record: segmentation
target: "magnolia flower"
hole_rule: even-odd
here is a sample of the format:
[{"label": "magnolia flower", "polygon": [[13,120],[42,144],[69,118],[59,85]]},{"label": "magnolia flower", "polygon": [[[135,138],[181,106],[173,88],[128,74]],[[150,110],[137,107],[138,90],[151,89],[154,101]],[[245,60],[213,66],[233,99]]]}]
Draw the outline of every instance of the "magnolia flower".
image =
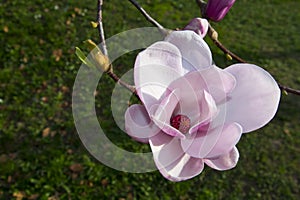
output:
[{"label": "magnolia flower", "polygon": [[235,0],[208,0],[205,12],[206,17],[214,21],[219,21],[223,19],[229,10],[233,5],[235,2]]},{"label": "magnolia flower", "polygon": [[134,68],[134,79],[137,92],[143,105],[136,104],[129,107],[125,114],[125,127],[128,135],[138,141],[150,144],[156,166],[164,177],[172,181],[181,181],[189,179],[201,173],[205,164],[217,170],[227,170],[233,168],[238,163],[239,153],[236,146],[242,134],[259,129],[270,121],[276,113],[280,97],[280,91],[277,84],[270,74],[261,68],[251,64],[235,64],[225,69],[221,69],[214,65],[209,47],[201,37],[192,31],[174,31],[162,41],[156,42],[137,56]]}]

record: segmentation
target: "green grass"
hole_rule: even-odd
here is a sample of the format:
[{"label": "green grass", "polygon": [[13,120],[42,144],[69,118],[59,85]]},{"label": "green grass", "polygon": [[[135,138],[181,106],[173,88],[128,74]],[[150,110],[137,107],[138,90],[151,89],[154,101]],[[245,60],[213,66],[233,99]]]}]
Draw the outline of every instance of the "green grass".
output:
[{"label": "green grass", "polygon": [[[157,172],[142,174],[132,174],[118,171],[109,168],[95,160],[84,148],[78,136],[74,125],[71,106],[71,92],[80,63],[74,54],[75,46],[84,47],[82,41],[91,38],[98,42],[96,30],[91,28],[90,23],[96,17],[96,1],[72,1],[10,0],[0,2],[0,100],[0,199],[17,199],[17,195],[24,196],[24,199],[297,199],[300,195],[299,183],[300,179],[300,97],[292,95],[282,97],[278,113],[274,119],[264,128],[252,133],[244,135],[238,145],[241,156],[237,168],[224,172],[219,172],[206,167],[202,174],[186,182],[174,183],[167,181]],[[223,21],[214,25],[218,32],[223,43],[242,57],[267,69],[279,82],[300,89],[300,48],[299,27],[300,15],[299,10],[300,2],[289,0],[238,0]],[[199,16],[199,10],[193,1],[177,0],[140,0],[139,2],[164,26],[173,29],[183,27],[191,18]],[[111,140],[123,148],[135,151],[149,151],[149,146],[135,143],[116,127],[112,118],[109,105],[113,82],[105,76],[99,85],[100,93],[97,97],[96,108],[102,125]],[[106,0],[104,7],[104,23],[107,37],[132,28],[150,26],[128,1]],[[132,67],[137,51],[121,58],[115,62],[115,72],[120,75]],[[215,62],[222,68],[231,63],[225,60],[223,53],[211,44]]]}]

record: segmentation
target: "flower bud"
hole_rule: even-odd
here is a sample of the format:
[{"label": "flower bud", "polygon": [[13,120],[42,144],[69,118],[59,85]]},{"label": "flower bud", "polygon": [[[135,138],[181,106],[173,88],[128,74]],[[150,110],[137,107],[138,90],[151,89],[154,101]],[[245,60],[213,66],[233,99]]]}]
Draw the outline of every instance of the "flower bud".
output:
[{"label": "flower bud", "polygon": [[110,70],[111,70],[110,60],[109,60],[108,56],[104,55],[100,49],[93,41],[89,39],[90,40],[86,40],[85,43],[87,47],[91,52],[90,52],[89,56],[86,57],[84,53],[82,52],[80,48],[76,47],[76,51],[75,52],[78,57],[83,63],[89,67],[99,69],[100,71],[107,72]]},{"label": "flower bud", "polygon": [[90,39],[89,39],[85,41],[86,46],[88,47],[91,52],[91,55],[96,67],[97,68],[102,71],[107,72],[109,70],[110,70],[109,58],[105,55],[104,55],[100,49],[96,44],[95,42]]},{"label": "flower bud", "polygon": [[218,21],[222,20],[229,10],[233,5],[235,2],[235,0],[208,0],[206,8],[205,15],[207,18],[217,22]]},{"label": "flower bud", "polygon": [[218,41],[218,32],[212,27],[211,26],[208,32],[209,37],[214,41]]},{"label": "flower bud", "polygon": [[208,21],[205,19],[199,18],[195,18],[193,19],[189,22],[189,24],[183,29],[185,30],[189,30],[193,31],[199,35],[203,38],[204,38],[207,33],[208,29]]},{"label": "flower bud", "polygon": [[106,72],[110,70],[110,67],[109,58],[103,54],[102,53],[101,51],[95,51],[97,52],[92,52],[92,55],[93,59],[95,62],[96,67],[100,70],[104,72]]}]

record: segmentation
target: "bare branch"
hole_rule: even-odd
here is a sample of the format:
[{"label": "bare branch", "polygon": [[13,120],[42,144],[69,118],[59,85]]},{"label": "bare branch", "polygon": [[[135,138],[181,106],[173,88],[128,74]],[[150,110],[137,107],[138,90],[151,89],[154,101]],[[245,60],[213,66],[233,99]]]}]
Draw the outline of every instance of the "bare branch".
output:
[{"label": "bare branch", "polygon": [[[97,9],[98,7],[97,14],[98,31],[99,33],[100,43],[102,44],[101,49],[103,54],[108,57],[108,53],[106,44],[105,39],[103,24],[102,19],[102,12],[103,0],[98,0]],[[110,68],[106,73],[117,83],[118,83],[123,86],[130,91],[138,98],[139,98],[135,89],[135,87],[121,80],[113,71],[113,68],[111,63]]]},{"label": "bare branch", "polygon": [[[247,61],[246,61],[235,54],[233,53],[228,49],[218,40],[217,33],[211,25],[209,25],[209,27],[208,34],[211,39],[216,46],[220,49],[226,54],[228,54],[233,58],[238,61],[242,63],[247,63]],[[300,90],[297,90],[283,85],[279,83],[277,83],[280,89],[287,92],[288,93],[297,94],[295,95],[300,95]]]},{"label": "bare branch", "polygon": [[146,19],[148,21],[158,28],[161,33],[165,35],[169,34],[168,33],[168,31],[160,24],[149,15],[135,0],[129,0],[140,12]]},{"label": "bare branch", "polygon": [[300,90],[297,90],[283,85],[282,86],[279,82],[278,85],[281,90],[288,92],[286,93],[291,93],[296,95],[300,95]]},{"label": "bare branch", "polygon": [[218,34],[213,27],[209,24],[208,34],[211,39],[216,46],[220,49],[226,54],[228,54],[233,58],[238,61],[242,63],[246,63],[246,61],[235,54],[225,47],[218,39]]},{"label": "bare branch", "polygon": [[104,30],[102,20],[102,12],[103,0],[98,0],[98,4],[97,6],[98,10],[97,15],[98,30],[99,34],[100,42],[102,44],[101,49],[104,55],[107,56],[108,56],[108,53],[105,40]]},{"label": "bare branch", "polygon": [[108,71],[107,73],[113,80],[121,85],[130,91],[138,98],[139,98],[137,94],[136,90],[134,86],[130,85],[123,81],[115,74],[112,71]]}]

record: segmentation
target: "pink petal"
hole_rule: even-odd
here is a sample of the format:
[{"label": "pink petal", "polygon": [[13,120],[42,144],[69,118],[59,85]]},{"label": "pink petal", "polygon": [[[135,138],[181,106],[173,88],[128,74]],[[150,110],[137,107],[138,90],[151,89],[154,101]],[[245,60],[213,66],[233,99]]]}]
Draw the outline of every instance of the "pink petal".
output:
[{"label": "pink petal", "polygon": [[181,76],[183,72],[181,60],[181,56],[180,52],[177,47],[170,43],[166,42],[156,42],[138,55],[135,63],[134,74],[135,83],[138,94],[141,99],[147,108],[157,101],[165,91],[169,84],[176,79]]},{"label": "pink petal", "polygon": [[183,29],[185,30],[189,30],[193,31],[197,34],[201,36],[203,39],[206,35],[208,30],[208,25],[209,25],[207,20],[205,19],[199,18],[195,18],[193,19],[189,22],[189,24]]},{"label": "pink petal", "polygon": [[183,138],[185,138],[185,136],[178,130],[174,128],[170,125],[170,120],[173,113],[179,101],[179,96],[180,91],[177,89],[171,92],[166,98],[162,100],[161,104],[157,106],[155,105],[150,108],[149,112],[153,121],[154,121],[156,125],[166,133],[172,136]]},{"label": "pink petal", "polygon": [[178,92],[177,93],[179,98],[178,99],[178,104],[176,108],[173,113],[173,115],[179,115],[177,114],[185,115],[190,118],[192,124],[197,123],[200,117],[201,109],[201,102],[203,98],[203,91],[201,85],[201,81],[199,85],[199,79],[201,79],[201,75],[200,72],[196,71],[197,72],[192,72],[185,75],[179,78],[170,84],[169,88],[167,88],[171,91],[180,91]]},{"label": "pink petal", "polygon": [[237,148],[235,146],[230,152],[215,158],[208,159],[204,159],[205,164],[206,164],[212,168],[218,170],[226,170],[231,169],[236,166],[237,163],[239,158],[239,153]]},{"label": "pink petal", "polygon": [[189,133],[191,134],[197,131],[201,126],[205,125],[210,122],[213,118],[218,112],[218,110],[214,100],[212,96],[204,90],[203,100],[201,102],[201,113],[198,120],[196,124],[190,128]]},{"label": "pink petal", "polygon": [[219,103],[225,99],[228,93],[229,93],[234,89],[236,85],[236,81],[234,76],[233,76],[229,73],[221,69],[216,66],[211,67],[211,68],[201,71],[201,74],[203,78],[202,82],[203,81],[206,87],[207,92],[211,94],[216,102]]},{"label": "pink petal", "polygon": [[274,116],[277,110],[280,98],[280,90],[276,82],[273,78],[268,72],[261,68],[255,65],[249,64],[236,64],[224,69],[228,72],[235,76],[237,83],[236,87],[230,95],[227,104],[227,112],[226,121],[230,123],[231,122],[236,122],[240,124],[243,128],[243,132],[249,132],[260,128],[269,122]]},{"label": "pink petal", "polygon": [[125,114],[125,127],[127,134],[137,141],[147,143],[149,138],[154,136],[160,132],[160,130],[151,120],[144,106],[136,104],[131,106],[127,109],[127,110]]},{"label": "pink petal", "polygon": [[[236,84],[236,81],[233,75],[215,66],[210,67],[200,71],[196,71],[188,73],[171,83],[169,87],[170,90],[173,90],[177,88],[181,88],[181,93],[185,92],[194,93],[194,95],[199,91],[206,90],[213,98],[216,103],[219,103],[225,99],[226,99],[227,94],[231,92],[234,88]],[[186,95],[181,95],[184,96]],[[191,97],[186,97],[189,98]]]},{"label": "pink petal", "polygon": [[154,111],[154,105],[151,109],[149,113],[150,113],[151,117],[159,120],[164,123],[169,123],[170,121],[170,119],[179,101],[180,96],[180,91],[179,89],[175,89],[165,98],[161,101],[157,108]]},{"label": "pink petal", "polygon": [[211,52],[208,46],[204,40],[198,35],[195,32],[191,31],[174,31],[168,35],[165,40],[175,45],[180,51],[182,56],[182,60],[183,66],[185,73],[192,71],[201,70],[211,66],[212,62],[212,57]]},{"label": "pink petal", "polygon": [[174,138],[169,136],[165,134],[159,134],[154,137],[150,139],[150,146],[153,153],[154,161],[160,172],[163,176],[169,180],[174,181],[181,181],[189,179],[201,173],[204,167],[204,163],[202,159],[193,158],[183,152],[180,145],[179,139]]},{"label": "pink petal", "polygon": [[231,124],[214,128],[209,127],[207,131],[199,131],[196,135],[187,136],[185,140],[181,140],[181,145],[184,151],[192,157],[201,158],[215,157],[223,154],[228,152],[236,145],[240,138],[242,133],[242,129],[240,125],[236,123]]},{"label": "pink petal", "polygon": [[195,132],[198,128],[206,123],[210,122],[212,118],[218,113],[217,104],[226,99],[226,94],[232,91],[235,86],[235,78],[231,74],[220,69],[216,67],[210,67],[200,71],[196,71],[188,73],[174,81],[168,86],[169,91],[178,90],[180,91],[179,100],[176,110],[174,110],[173,115],[180,114],[185,115],[191,119],[192,129],[190,129],[190,133]]}]

